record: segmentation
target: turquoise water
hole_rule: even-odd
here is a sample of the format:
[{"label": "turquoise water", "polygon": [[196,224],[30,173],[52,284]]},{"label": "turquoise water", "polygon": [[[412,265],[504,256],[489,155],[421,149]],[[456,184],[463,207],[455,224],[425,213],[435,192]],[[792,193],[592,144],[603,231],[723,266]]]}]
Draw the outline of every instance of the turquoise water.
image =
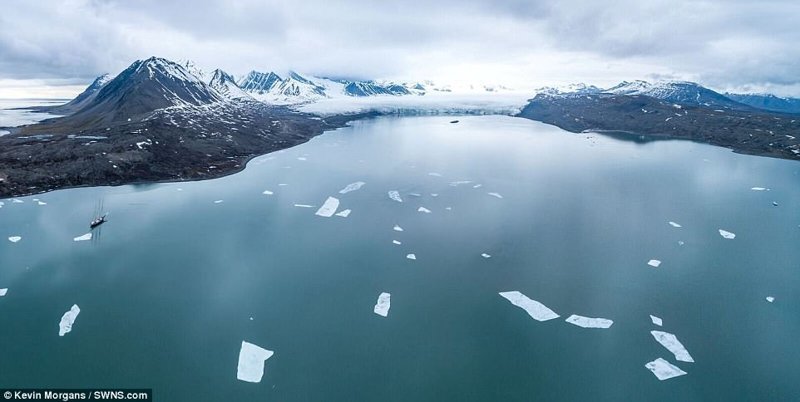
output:
[{"label": "turquoise water", "polygon": [[[450,124],[451,117],[383,118],[357,122],[291,149],[254,159],[242,173],[204,182],[70,189],[5,202],[0,211],[0,287],[9,291],[0,301],[0,387],[109,387],[152,388],[158,401],[395,401],[584,400],[597,401],[794,400],[800,393],[800,246],[800,163],[734,154],[725,149],[681,141],[637,143],[591,134],[570,134],[551,126],[507,116],[459,117],[460,123]],[[244,340],[273,351],[260,384],[235,379],[239,347]],[[497,294],[515,289],[555,310],[562,318],[539,323]],[[696,363],[679,362],[648,333],[653,329],[676,334]],[[660,356],[689,373],[660,382],[644,365]],[[319,205],[334,195],[351,216],[324,218],[294,204]],[[92,241],[80,242],[100,198],[111,215]],[[610,329],[585,329],[563,322],[571,314],[613,319]],[[82,309],[71,332],[59,338],[58,320],[75,303]],[[391,310],[385,319],[371,311],[380,292],[391,292]],[[362,189],[342,195],[337,191],[358,180],[366,183]],[[389,190],[399,190],[403,204],[389,199]],[[661,329],[650,322],[650,313],[665,320]],[[737,234],[732,241],[720,237],[719,228]],[[651,258],[663,261],[657,269],[646,265]]]}]

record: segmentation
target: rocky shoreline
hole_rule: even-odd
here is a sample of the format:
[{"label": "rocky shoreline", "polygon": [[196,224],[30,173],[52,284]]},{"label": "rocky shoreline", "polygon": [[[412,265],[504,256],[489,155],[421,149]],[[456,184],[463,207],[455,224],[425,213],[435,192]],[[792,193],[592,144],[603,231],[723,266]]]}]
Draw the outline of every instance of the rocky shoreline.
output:
[{"label": "rocky shoreline", "polygon": [[533,98],[517,116],[557,126],[565,130],[576,133],[589,131],[598,132],[634,133],[644,136],[643,141],[650,139],[685,139],[725,147],[738,153],[794,160],[800,160],[800,115],[772,112],[754,109],[748,110],[725,109],[671,103],[647,96],[633,96],[602,94],[582,94],[552,95],[540,94]]}]

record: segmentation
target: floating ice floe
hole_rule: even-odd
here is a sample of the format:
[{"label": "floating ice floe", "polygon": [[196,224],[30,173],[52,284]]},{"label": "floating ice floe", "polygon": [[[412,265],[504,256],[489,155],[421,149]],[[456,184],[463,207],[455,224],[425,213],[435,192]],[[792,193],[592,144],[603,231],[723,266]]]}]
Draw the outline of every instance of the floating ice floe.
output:
[{"label": "floating ice floe", "polygon": [[295,207],[304,208],[311,208],[315,207],[313,205],[303,204],[294,204]]},{"label": "floating ice floe", "polygon": [[394,231],[402,232],[403,230],[403,228],[398,225],[395,225],[393,228]]},{"label": "floating ice floe", "polygon": [[12,203],[24,203],[24,201],[19,199],[12,199]]},{"label": "floating ice floe", "polygon": [[402,243],[401,241],[397,240],[393,240],[392,243],[396,245],[401,245]]},{"label": "floating ice floe", "polygon": [[285,183],[279,183],[278,186],[286,186],[289,184]]},{"label": "floating ice floe", "polygon": [[297,160],[304,161],[308,160],[307,159],[306,157],[297,157]]},{"label": "floating ice floe", "polygon": [[438,197],[439,194],[437,193],[431,193],[431,195],[430,193],[431,197]]},{"label": "floating ice floe", "polygon": [[662,358],[659,358],[655,360],[647,363],[644,366],[648,369],[661,381],[669,379],[687,374],[686,372],[675,366],[670,363]]},{"label": "floating ice floe", "polygon": [[37,204],[41,206],[43,205],[47,205],[47,203],[39,200],[37,200]]},{"label": "floating ice floe", "polygon": [[262,194],[267,195],[272,195],[274,194],[273,191],[268,190],[264,190],[262,193]]},{"label": "floating ice floe", "polygon": [[671,221],[669,222],[668,222],[671,226],[676,228],[680,228],[683,226],[675,222]]},{"label": "floating ice floe", "polygon": [[387,317],[390,307],[390,293],[382,292],[379,296],[376,304],[374,307],[374,313],[384,317]]},{"label": "floating ice floe", "polygon": [[430,213],[432,212],[428,209],[424,207],[419,207],[417,212]]},{"label": "floating ice floe", "polygon": [[775,298],[772,296],[767,296],[766,299],[766,301],[770,303],[774,302]]},{"label": "floating ice floe", "polygon": [[751,190],[754,191],[765,191],[769,189],[762,187],[761,187],[752,187]]},{"label": "floating ice floe", "polygon": [[691,357],[689,353],[674,334],[661,331],[651,331],[651,333],[655,339],[659,343],[672,353],[674,354],[676,360],[686,362],[694,362],[693,358]]},{"label": "floating ice floe", "polygon": [[775,201],[773,201],[772,204],[774,206],[778,206],[779,204]]},{"label": "floating ice floe", "polygon": [[473,182],[469,180],[462,180],[460,181],[454,181],[449,183],[449,185],[455,187],[464,184],[468,184]]},{"label": "floating ice floe", "polygon": [[22,238],[21,236],[11,236],[7,238],[9,239],[8,240],[13,243],[19,242]]},{"label": "floating ice floe", "polygon": [[81,241],[85,241],[93,239],[92,238],[92,234],[91,232],[74,238],[73,241],[77,242]]},{"label": "floating ice floe", "polygon": [[445,210],[451,211],[452,209],[452,207],[448,206],[449,207],[445,207]]},{"label": "floating ice floe", "polygon": [[328,197],[322,206],[318,210],[315,214],[319,216],[326,217],[331,217],[335,213],[338,208],[339,204],[339,200],[334,197]]},{"label": "floating ice floe", "polygon": [[472,187],[476,189],[482,187],[482,184],[477,184]]},{"label": "floating ice floe", "polygon": [[504,197],[500,194],[495,192],[490,192],[486,194],[501,199]]},{"label": "floating ice floe", "polygon": [[683,241],[679,240],[678,243],[678,245],[682,246],[686,243]]},{"label": "floating ice floe", "polygon": [[534,319],[538,321],[546,321],[560,317],[559,315],[541,303],[526,296],[518,291],[509,291],[505,292],[500,292],[499,295],[505,298],[514,305],[523,309]]},{"label": "floating ice floe", "polygon": [[337,216],[346,218],[347,217],[350,215],[351,211],[350,209],[346,209],[334,214]]},{"label": "floating ice floe", "polygon": [[567,322],[583,328],[600,328],[605,329],[611,327],[613,324],[613,320],[602,318],[598,318],[586,317],[578,315],[573,314],[565,320]]},{"label": "floating ice floe", "polygon": [[401,199],[400,195],[398,191],[391,190],[393,191],[388,191],[388,195],[390,198],[391,199],[398,202],[403,202],[402,197]]},{"label": "floating ice floe", "polygon": [[367,183],[362,181],[358,181],[347,185],[347,186],[338,192],[341,194],[346,194],[346,193],[358,190]]},{"label": "floating ice floe", "polygon": [[80,312],[80,307],[76,304],[74,304],[69,311],[65,312],[60,321],[59,326],[59,336],[64,336],[65,334],[70,332],[75,321],[75,320]]},{"label": "floating ice floe", "polygon": [[481,255],[482,257],[487,259],[491,257],[491,255],[486,253],[482,253]]},{"label": "floating ice floe", "polygon": [[734,233],[721,229],[719,229],[719,233],[723,238],[728,239],[734,239],[736,235]]},{"label": "floating ice floe", "polygon": [[8,288],[4,288],[0,289],[0,297],[5,296],[7,294]]},{"label": "floating ice floe", "polygon": [[427,174],[430,176],[438,177],[442,177],[442,174],[435,172],[431,172]]},{"label": "floating ice floe", "polygon": [[660,266],[661,262],[660,260],[652,259],[650,260],[649,260],[647,264],[653,267],[657,267],[656,268]]},{"label": "floating ice floe", "polygon": [[653,324],[658,326],[662,326],[663,322],[661,318],[651,315],[650,316],[651,320]]},{"label": "floating ice floe", "polygon": [[274,352],[242,340],[237,367],[237,379],[243,381],[254,383],[259,383],[263,377],[265,365],[265,361],[272,356]]},{"label": "floating ice floe", "polygon": [[409,196],[418,197],[420,197],[423,196],[419,193],[408,193]]},{"label": "floating ice floe", "polygon": [[224,202],[224,200],[216,200],[212,202],[215,204],[219,204]]},{"label": "floating ice floe", "polygon": [[407,254],[406,258],[412,260],[416,260],[416,258],[415,254],[411,253],[409,254]]}]

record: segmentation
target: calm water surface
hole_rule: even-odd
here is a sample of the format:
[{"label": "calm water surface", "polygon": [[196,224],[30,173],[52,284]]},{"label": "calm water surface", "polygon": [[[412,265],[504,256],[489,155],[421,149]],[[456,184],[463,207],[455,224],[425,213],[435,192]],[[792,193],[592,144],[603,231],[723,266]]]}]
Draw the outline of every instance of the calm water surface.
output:
[{"label": "calm water surface", "polygon": [[[528,120],[496,117],[459,117],[460,123],[450,124],[451,117],[383,118],[358,122],[291,149],[252,160],[244,172],[216,180],[186,183],[71,189],[6,202],[0,210],[0,288],[10,289],[0,300],[0,387],[151,387],[158,401],[394,401],[587,400],[596,401],[797,400],[800,389],[800,163],[735,154],[725,149],[676,140],[639,144],[594,134],[573,134]],[[275,352],[260,384],[236,380],[238,352],[243,339]],[[562,318],[539,323],[497,294],[515,289],[559,312]],[[648,333],[656,328],[676,334],[697,362],[680,363]],[[294,204],[321,205],[328,196],[337,196],[351,216],[324,218]],[[72,241],[84,232],[100,198],[111,215],[91,242]],[[661,356],[689,374],[660,382],[643,365]],[[583,329],[562,320],[572,314],[613,319],[610,329]],[[73,303],[82,309],[71,333],[58,337],[58,321]],[[371,312],[380,292],[391,292],[391,309],[386,319]],[[355,181],[367,182],[361,190],[341,195],[338,190]],[[387,197],[388,190],[399,190],[403,204]],[[720,237],[719,228],[737,234],[732,241]],[[663,318],[662,329],[651,324],[649,314]],[[658,269],[646,265],[651,258],[663,261]]]}]

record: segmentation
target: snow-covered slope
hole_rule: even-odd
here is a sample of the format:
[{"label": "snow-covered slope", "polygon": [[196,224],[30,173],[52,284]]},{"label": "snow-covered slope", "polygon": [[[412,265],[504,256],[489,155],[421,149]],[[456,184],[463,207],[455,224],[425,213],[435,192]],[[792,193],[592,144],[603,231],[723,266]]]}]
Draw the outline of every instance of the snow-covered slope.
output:
[{"label": "snow-covered slope", "polygon": [[240,99],[242,98],[247,99],[252,97],[240,88],[236,83],[234,77],[220,69],[213,70],[213,72],[209,81],[209,86],[218,91],[222,95],[228,98],[235,99]]},{"label": "snow-covered slope", "polygon": [[603,92],[619,95],[643,95],[678,104],[700,106],[737,109],[747,109],[747,106],[712,90],[704,87],[696,83],[681,81],[668,81],[652,83],[644,81],[638,80],[630,82],[625,81],[613,87],[607,89]]},{"label": "snow-covered slope", "polygon": [[756,108],[773,111],[788,113],[800,113],[800,99],[794,98],[779,97],[771,94],[741,94],[725,93],[726,96],[736,101]]},{"label": "snow-covered slope", "polygon": [[275,86],[279,85],[282,81],[281,77],[272,72],[266,73],[256,71],[251,71],[236,84],[243,90],[251,94],[263,94],[272,90]]}]

